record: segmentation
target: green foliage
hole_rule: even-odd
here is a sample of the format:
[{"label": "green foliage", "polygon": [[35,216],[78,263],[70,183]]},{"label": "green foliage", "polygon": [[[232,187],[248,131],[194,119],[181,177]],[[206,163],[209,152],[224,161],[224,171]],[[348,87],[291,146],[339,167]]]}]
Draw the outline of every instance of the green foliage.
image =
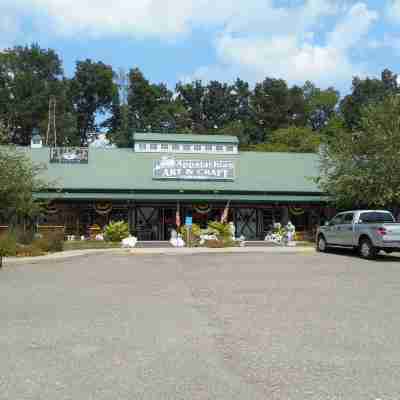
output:
[{"label": "green foliage", "polygon": [[397,81],[397,75],[392,73],[390,70],[386,69],[381,73],[381,79],[367,77],[364,79],[360,79],[359,77],[355,77],[352,82],[352,92],[341,101],[340,107],[341,115],[342,113],[347,129],[360,129],[363,110],[366,106],[381,103],[385,97],[398,94],[399,93],[399,89]]},{"label": "green foliage", "polygon": [[314,131],[318,131],[324,128],[335,114],[336,109],[340,96],[338,91],[333,88],[329,88],[324,91],[318,88],[308,80],[303,87],[305,102],[305,106],[307,126],[311,127]]},{"label": "green foliage", "polygon": [[61,80],[63,72],[60,57],[52,50],[41,49],[37,44],[24,47],[20,46],[0,51],[0,120],[7,121],[7,125],[10,135],[10,140],[16,144],[26,145],[30,143],[32,128],[46,126],[47,121],[49,97],[54,95],[58,97],[63,81]]},{"label": "green foliage", "polygon": [[0,257],[11,256],[16,256],[17,254],[17,243],[15,235],[11,234],[8,234],[0,236]]},{"label": "green foliage", "polygon": [[261,144],[250,146],[249,149],[256,151],[279,152],[289,152],[310,153],[314,153],[318,151],[321,142],[321,138],[319,134],[306,127],[300,127],[290,126],[292,127],[279,129],[273,132],[268,142]]},{"label": "green foliage", "polygon": [[96,130],[96,115],[105,113],[111,110],[113,101],[118,94],[118,86],[113,82],[114,73],[111,67],[101,62],[93,62],[89,59],[77,62],[75,75],[70,84],[71,95],[77,118],[77,126],[81,145],[87,142],[87,133]]},{"label": "green foliage", "polygon": [[0,213],[8,220],[15,218],[19,218],[32,217],[40,213],[40,204],[35,201],[33,197],[33,193],[51,186],[40,177],[45,167],[34,163],[26,156],[24,152],[11,147],[0,147]]},{"label": "green foliage", "polygon": [[129,235],[129,226],[126,222],[122,221],[119,221],[115,222],[111,221],[104,229],[104,238],[106,241],[113,242],[121,242],[125,237],[126,239]]},{"label": "green foliage", "polygon": [[208,230],[209,234],[213,234],[216,235],[219,240],[226,240],[231,238],[232,237],[232,233],[230,225],[225,223],[222,223],[218,221],[210,221],[208,224]]},{"label": "green foliage", "polygon": [[322,189],[336,200],[339,206],[364,207],[394,207],[400,203],[400,164],[397,159],[400,152],[400,100],[398,96],[391,96],[384,99],[381,103],[368,105],[361,111],[360,129],[354,133],[345,129],[336,131],[336,136],[325,145],[321,154],[321,175],[319,182]]}]

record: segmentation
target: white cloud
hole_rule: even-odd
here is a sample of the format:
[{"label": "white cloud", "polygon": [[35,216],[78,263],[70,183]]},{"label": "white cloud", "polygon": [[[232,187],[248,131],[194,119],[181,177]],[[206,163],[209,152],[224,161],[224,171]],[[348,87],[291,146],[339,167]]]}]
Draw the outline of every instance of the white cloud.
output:
[{"label": "white cloud", "polygon": [[389,0],[386,7],[386,14],[387,18],[393,22],[400,22],[400,0]]},{"label": "white cloud", "polygon": [[[195,72],[195,78],[206,78],[215,74],[225,76],[232,74],[232,79],[236,74],[253,81],[269,76],[276,76],[284,78],[293,83],[300,83],[306,80],[311,80],[325,86],[332,85],[339,81],[347,81],[355,74],[364,75],[365,69],[363,65],[353,65],[349,53],[353,47],[361,41],[369,31],[371,26],[378,17],[377,13],[368,9],[364,3],[356,3],[338,21],[333,30],[326,35],[325,44],[317,43],[313,32],[305,31],[300,31],[295,27],[291,29],[287,21],[293,21],[296,15],[288,15],[287,20],[283,19],[281,23],[289,28],[287,33],[259,33],[245,32],[239,36],[235,36],[227,32],[222,33],[215,42],[219,61],[218,65],[202,67]],[[311,27],[319,21],[325,9],[323,7],[311,8],[310,4],[321,6],[321,1],[315,0],[297,11],[301,26],[305,26],[303,21],[307,21],[307,27]]]},{"label": "white cloud", "polygon": [[[352,64],[349,53],[367,34],[378,15],[361,2],[348,6],[349,0],[304,0],[285,3],[293,5],[279,6],[275,0],[115,0],[110,4],[110,0],[0,0],[0,15],[6,15],[3,10],[12,9],[22,15],[28,15],[37,31],[79,38],[83,35],[106,37],[110,36],[139,38],[154,37],[163,40],[175,39],[189,34],[197,27],[214,35],[214,44],[217,61],[216,65],[200,67],[192,77],[228,79],[238,76],[254,81],[269,75],[282,77],[291,82],[303,82],[308,79],[325,84],[333,84],[339,80],[349,80],[352,74],[364,72],[363,66]],[[2,21],[0,16],[0,29],[11,31],[13,24]],[[394,0],[392,6],[397,7],[400,15],[400,0]],[[329,29],[330,33],[321,42],[321,33]],[[331,28],[332,16],[339,19],[335,27]]]},{"label": "white cloud", "polygon": [[35,15],[38,27],[43,25],[43,17],[47,17],[52,29],[61,34],[78,36],[83,33],[97,36],[117,34],[137,37],[154,36],[162,38],[174,37],[190,32],[193,27],[208,27],[212,25],[219,26],[230,32],[241,32],[248,29],[255,31],[265,31],[266,26],[272,31],[287,29],[281,22],[283,18],[293,20],[290,29],[295,25],[301,30],[313,23],[319,16],[331,13],[342,0],[305,0],[304,6],[288,7],[278,7],[273,5],[273,0],[248,0],[244,1],[220,0],[116,0],[110,4],[110,0],[1,0],[0,15],[4,7],[12,7],[19,9],[21,13],[29,13]]}]

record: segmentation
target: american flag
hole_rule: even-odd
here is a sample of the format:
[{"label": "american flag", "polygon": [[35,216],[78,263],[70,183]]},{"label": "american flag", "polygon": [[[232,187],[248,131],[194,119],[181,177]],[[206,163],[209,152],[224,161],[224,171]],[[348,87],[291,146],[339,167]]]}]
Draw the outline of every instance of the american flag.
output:
[{"label": "american flag", "polygon": [[178,229],[181,226],[180,211],[179,203],[177,203],[176,219],[176,225]]},{"label": "american flag", "polygon": [[223,223],[227,223],[229,210],[230,201],[228,201],[226,205],[223,213],[221,217],[221,221],[219,222]]}]

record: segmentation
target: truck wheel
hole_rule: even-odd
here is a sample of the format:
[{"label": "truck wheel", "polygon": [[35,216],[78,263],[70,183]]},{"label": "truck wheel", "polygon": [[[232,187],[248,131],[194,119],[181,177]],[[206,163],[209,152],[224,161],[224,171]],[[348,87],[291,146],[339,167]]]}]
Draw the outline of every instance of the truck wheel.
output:
[{"label": "truck wheel", "polygon": [[326,252],[327,250],[327,244],[326,240],[323,235],[321,235],[318,237],[317,246],[317,251],[322,252]]},{"label": "truck wheel", "polygon": [[369,238],[365,238],[361,240],[359,249],[361,257],[367,259],[371,259],[375,258],[378,252],[376,248],[373,245]]}]

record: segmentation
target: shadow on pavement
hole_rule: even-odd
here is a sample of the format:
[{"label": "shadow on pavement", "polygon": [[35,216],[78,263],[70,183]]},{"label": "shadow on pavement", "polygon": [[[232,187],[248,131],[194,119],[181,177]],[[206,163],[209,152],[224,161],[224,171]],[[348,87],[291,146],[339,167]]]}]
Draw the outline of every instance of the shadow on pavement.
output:
[{"label": "shadow on pavement", "polygon": [[[400,262],[400,253],[387,254],[383,251],[380,251],[376,258],[376,259],[369,261],[382,262]],[[334,254],[339,255],[356,258],[360,258],[357,251],[352,249],[332,248],[331,248],[326,252],[329,254]]]}]

